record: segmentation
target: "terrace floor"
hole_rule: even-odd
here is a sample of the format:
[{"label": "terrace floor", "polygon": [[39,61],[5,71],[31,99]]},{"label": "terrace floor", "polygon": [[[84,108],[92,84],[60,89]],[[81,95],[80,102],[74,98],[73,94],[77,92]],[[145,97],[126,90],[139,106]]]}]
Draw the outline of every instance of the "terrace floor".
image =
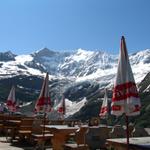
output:
[{"label": "terrace floor", "polygon": [[[23,143],[13,142],[13,144],[9,142],[8,143],[5,137],[0,137],[0,150],[35,150],[35,148],[28,143]],[[52,148],[46,148],[46,150],[52,150]]]}]

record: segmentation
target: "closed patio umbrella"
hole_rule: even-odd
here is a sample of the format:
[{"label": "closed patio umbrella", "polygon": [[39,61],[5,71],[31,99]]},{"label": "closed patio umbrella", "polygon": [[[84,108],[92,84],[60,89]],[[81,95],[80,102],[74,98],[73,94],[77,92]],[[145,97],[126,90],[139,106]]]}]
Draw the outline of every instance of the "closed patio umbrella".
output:
[{"label": "closed patio umbrella", "polygon": [[17,105],[15,95],[15,88],[13,85],[10,91],[9,95],[7,99],[6,104],[7,107],[10,112],[16,112],[17,108]]},{"label": "closed patio umbrella", "polygon": [[128,116],[132,116],[139,115],[141,106],[140,100],[136,85],[134,79],[131,67],[129,61],[125,40],[124,36],[122,36],[121,40],[121,44],[120,55],[118,63],[118,68],[115,82],[114,84],[113,93],[111,107],[111,114],[118,116],[125,114],[126,118],[127,134],[127,149],[129,149],[129,143],[128,124]]},{"label": "closed patio umbrella", "polygon": [[104,99],[101,107],[100,112],[99,114],[100,118],[104,119],[108,117],[108,110],[109,112],[108,102],[107,89],[105,89]]},{"label": "closed patio umbrella", "polygon": [[57,110],[58,110],[58,113],[60,113],[64,119],[64,116],[66,113],[65,98],[64,95],[63,95],[60,103]]},{"label": "closed patio umbrella", "polygon": [[51,102],[49,92],[49,84],[48,86],[49,81],[49,77],[48,73],[47,73],[45,78],[43,82],[42,88],[38,99],[37,100],[36,104],[35,105],[35,112],[38,113],[43,113],[44,115],[44,119],[43,117],[44,123],[43,133],[43,137],[44,139],[45,130],[46,114],[47,113],[51,111]]},{"label": "closed patio umbrella", "polygon": [[39,97],[36,102],[35,107],[35,112],[39,113],[43,113],[46,114],[46,112],[50,112],[51,110],[51,102],[49,92],[49,85],[48,87],[49,78],[48,73],[47,73],[45,78],[43,82],[43,83]]}]

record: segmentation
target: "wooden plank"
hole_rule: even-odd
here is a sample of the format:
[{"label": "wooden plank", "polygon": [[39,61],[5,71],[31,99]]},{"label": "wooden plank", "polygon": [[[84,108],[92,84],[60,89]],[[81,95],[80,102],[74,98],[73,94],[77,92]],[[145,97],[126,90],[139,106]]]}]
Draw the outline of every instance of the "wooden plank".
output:
[{"label": "wooden plank", "polygon": [[[130,138],[129,140],[130,142],[128,143],[130,143],[129,147],[136,148],[138,150],[143,150],[150,149],[150,137],[138,137],[134,138]],[[126,138],[117,138],[115,139],[107,139],[107,145],[108,143],[107,147],[113,147],[117,150],[126,150]]]}]

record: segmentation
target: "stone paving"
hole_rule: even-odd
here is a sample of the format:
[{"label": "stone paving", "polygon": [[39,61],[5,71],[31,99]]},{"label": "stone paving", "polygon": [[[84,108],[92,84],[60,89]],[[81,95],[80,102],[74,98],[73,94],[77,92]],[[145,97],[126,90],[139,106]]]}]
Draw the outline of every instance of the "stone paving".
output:
[{"label": "stone paving", "polygon": [[[12,144],[8,142],[7,141],[5,137],[0,137],[0,150],[36,150],[36,148],[32,146],[31,147],[28,143],[20,144],[17,142],[15,142]],[[46,150],[52,150],[52,148],[46,148]]]}]

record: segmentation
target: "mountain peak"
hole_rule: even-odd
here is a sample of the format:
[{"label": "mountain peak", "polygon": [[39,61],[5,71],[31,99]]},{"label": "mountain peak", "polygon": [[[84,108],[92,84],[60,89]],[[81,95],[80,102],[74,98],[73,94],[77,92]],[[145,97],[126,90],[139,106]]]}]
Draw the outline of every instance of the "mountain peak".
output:
[{"label": "mountain peak", "polygon": [[46,47],[45,47],[41,49],[40,48],[39,52],[44,51],[52,51]]},{"label": "mountain peak", "polygon": [[58,53],[58,52],[53,51],[45,47],[46,48],[43,48],[40,50],[36,52],[35,53],[36,56],[41,56],[39,57],[44,56],[49,56],[50,57]]},{"label": "mountain peak", "polygon": [[80,53],[85,54],[90,54],[88,53],[93,54],[94,52],[95,51],[85,50],[80,48],[77,50],[77,54],[82,54]]},{"label": "mountain peak", "polygon": [[7,52],[0,52],[0,61],[10,61],[15,60],[15,56],[18,56],[14,54],[10,51],[5,51]]}]

